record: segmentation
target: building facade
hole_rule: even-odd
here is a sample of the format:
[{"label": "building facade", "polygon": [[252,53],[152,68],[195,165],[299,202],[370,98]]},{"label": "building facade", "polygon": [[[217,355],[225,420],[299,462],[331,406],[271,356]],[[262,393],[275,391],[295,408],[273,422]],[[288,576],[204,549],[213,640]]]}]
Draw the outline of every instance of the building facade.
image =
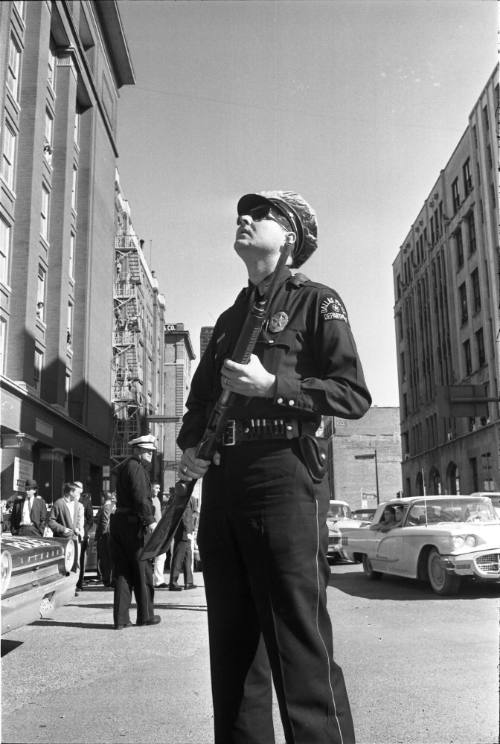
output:
[{"label": "building facade", "polygon": [[176,442],[181,425],[191,381],[191,365],[195,357],[190,337],[189,331],[185,330],[183,323],[167,324],[165,328],[165,334],[164,338],[165,348],[164,374],[165,406],[165,414],[167,418],[163,448],[164,458],[164,490],[166,491],[175,485],[181,454]]},{"label": "building facade", "polygon": [[27,475],[37,479],[41,495],[50,503],[60,495],[63,482],[74,477],[87,482],[95,499],[99,497],[104,466],[108,463],[113,421],[109,392],[110,384],[114,262],[114,182],[117,153],[116,134],[119,88],[135,81],[116,2],[17,1],[0,3],[0,330],[0,362],[2,405],[1,444],[2,498],[21,488]]},{"label": "building facade", "polygon": [[403,464],[403,485],[405,495],[429,493],[466,493],[474,491],[500,490],[499,338],[500,263],[498,225],[498,157],[499,71],[496,67],[469,116],[468,126],[411,227],[393,265]]},{"label": "building facade", "polygon": [[325,417],[323,429],[319,433],[327,442],[330,491],[330,498],[346,501],[352,509],[376,507],[377,503],[394,498],[401,494],[401,441],[399,429],[399,408],[372,406],[360,420],[348,420],[335,417]]},{"label": "building facade", "polygon": [[112,374],[111,379],[111,396],[114,424],[111,457],[115,465],[130,453],[128,442],[146,431],[156,435],[159,446],[153,465],[153,478],[159,479],[162,471],[161,456],[165,424],[154,421],[151,417],[165,414],[163,369],[164,365],[164,351],[165,299],[159,292],[158,281],[146,262],[143,249],[143,241],[137,237],[132,223],[130,206],[122,191],[118,173],[115,174],[115,205],[116,225],[115,248],[115,268],[113,288],[114,313]]}]

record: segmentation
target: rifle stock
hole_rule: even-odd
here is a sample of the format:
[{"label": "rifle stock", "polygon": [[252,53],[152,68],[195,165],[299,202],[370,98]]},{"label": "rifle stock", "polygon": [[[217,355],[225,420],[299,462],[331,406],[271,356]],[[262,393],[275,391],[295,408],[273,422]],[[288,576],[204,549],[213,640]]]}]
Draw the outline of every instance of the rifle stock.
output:
[{"label": "rifle stock", "polygon": [[[182,516],[192,494],[197,479],[187,482],[180,480],[175,484],[174,493],[161,518],[142,549],[139,559],[144,560],[151,559],[166,551],[180,523]],[[277,262],[268,291],[265,297],[254,302],[242,327],[231,358],[238,363],[245,364],[249,362],[261,330],[268,317],[270,304],[277,278],[289,255],[289,247],[285,244]],[[223,390],[211,412],[209,419],[196,451],[196,457],[210,462],[217,451],[227,417],[227,412],[236,397],[235,393]]]}]

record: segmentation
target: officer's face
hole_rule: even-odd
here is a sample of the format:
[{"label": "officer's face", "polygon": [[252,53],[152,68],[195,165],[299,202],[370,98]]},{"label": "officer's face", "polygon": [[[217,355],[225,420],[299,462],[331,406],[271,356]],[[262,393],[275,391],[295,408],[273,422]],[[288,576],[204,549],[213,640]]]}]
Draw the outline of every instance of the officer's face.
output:
[{"label": "officer's face", "polygon": [[275,253],[278,255],[281,247],[284,243],[287,232],[279,223],[272,219],[272,214],[269,218],[254,220],[251,215],[239,215],[237,221],[237,226],[236,237],[234,245],[235,250],[243,259],[249,254],[266,254]]}]

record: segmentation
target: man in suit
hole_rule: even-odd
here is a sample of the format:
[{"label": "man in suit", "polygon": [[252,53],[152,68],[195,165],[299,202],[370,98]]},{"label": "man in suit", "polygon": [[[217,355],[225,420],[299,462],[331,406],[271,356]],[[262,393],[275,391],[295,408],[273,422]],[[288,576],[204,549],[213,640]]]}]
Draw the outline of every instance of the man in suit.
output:
[{"label": "man in suit", "polygon": [[[78,485],[74,483],[65,483],[63,487],[63,496],[55,501],[49,516],[49,520],[48,525],[52,530],[55,537],[72,537],[75,544],[75,561],[72,570],[78,573],[79,569],[79,550],[80,542],[84,535],[84,511],[82,506],[79,502],[79,498],[81,491]],[[78,590],[74,593],[78,596]]]},{"label": "man in suit", "polygon": [[74,481],[80,490],[79,502],[83,509],[84,517],[84,532],[80,544],[80,569],[79,578],[77,584],[77,589],[82,590],[83,586],[85,571],[86,554],[88,546],[89,537],[88,536],[93,524],[93,513],[91,495],[87,492],[83,492],[83,483],[79,481]]},{"label": "man in suit", "polygon": [[45,502],[43,498],[37,495],[37,481],[28,478],[25,483],[25,496],[15,501],[13,505],[11,520],[11,531],[13,535],[42,537],[47,519],[47,510]]}]

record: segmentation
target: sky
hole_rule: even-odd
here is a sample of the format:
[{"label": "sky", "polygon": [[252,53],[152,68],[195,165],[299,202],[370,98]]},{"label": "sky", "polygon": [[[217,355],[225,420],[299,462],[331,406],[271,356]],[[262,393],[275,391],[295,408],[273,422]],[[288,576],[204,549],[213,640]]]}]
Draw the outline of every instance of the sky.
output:
[{"label": "sky", "polygon": [[137,82],[121,89],[118,118],[118,167],[122,189],[130,205],[132,222],[166,301],[166,323],[184,323],[198,358],[200,327],[213,324],[247,282],[246,268],[233,251],[237,201],[243,193],[279,189],[297,191],[314,207],[318,218],[318,250],[300,271],[336,290],[344,301],[374,405],[399,406],[393,307],[394,303],[392,265],[420,209],[467,126],[468,117],[497,62],[497,3],[493,0],[149,0],[117,0]]}]

